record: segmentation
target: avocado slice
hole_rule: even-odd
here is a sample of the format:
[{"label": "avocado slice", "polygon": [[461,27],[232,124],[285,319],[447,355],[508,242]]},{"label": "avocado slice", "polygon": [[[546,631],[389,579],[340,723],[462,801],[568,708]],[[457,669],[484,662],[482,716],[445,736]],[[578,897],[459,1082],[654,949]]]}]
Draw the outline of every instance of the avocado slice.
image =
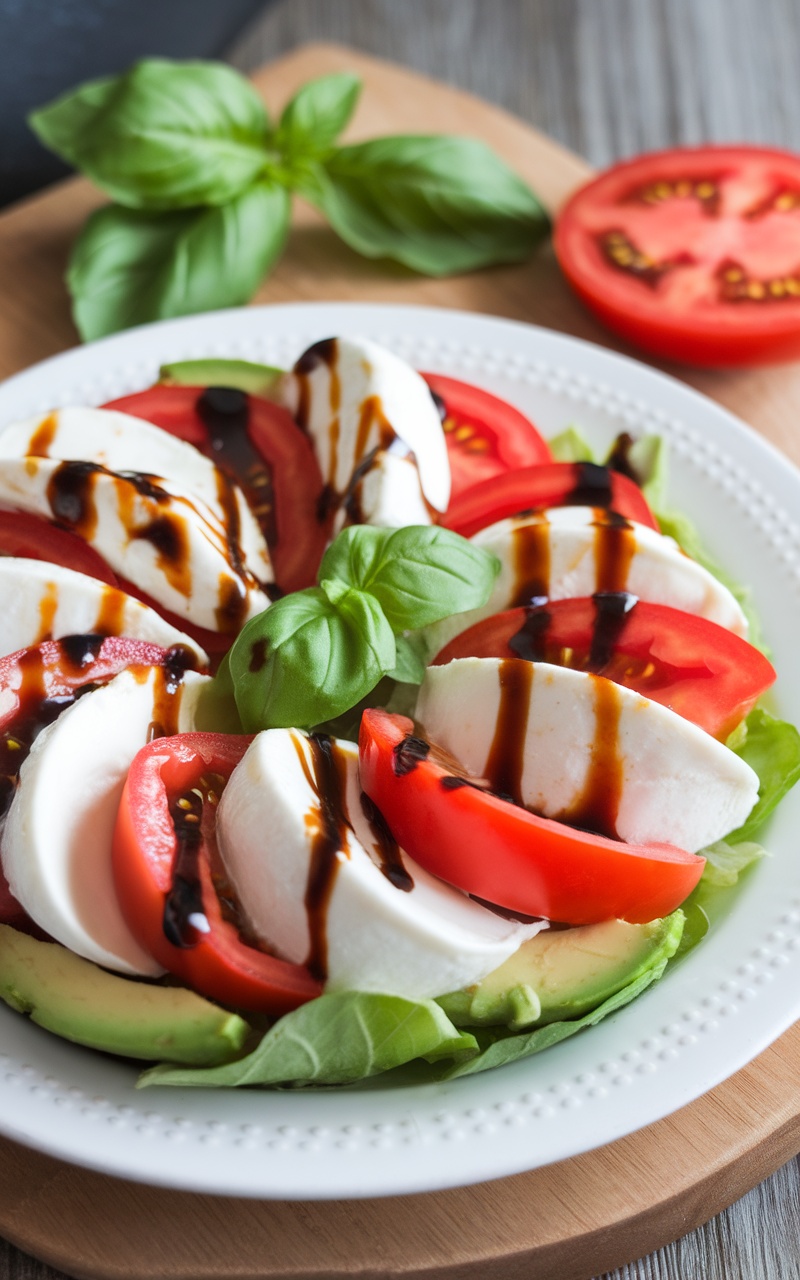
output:
[{"label": "avocado slice", "polygon": [[282,369],[243,360],[210,358],[178,362],[162,366],[159,375],[160,383],[170,385],[211,386],[233,388],[252,394],[268,397],[273,392],[284,373]]},{"label": "avocado slice", "polygon": [[0,998],[44,1028],[70,1041],[119,1055],[153,1061],[161,1060],[198,1065],[215,1065],[232,1060],[242,1048],[250,1028],[242,1018],[216,1006],[187,989],[135,981],[109,973],[58,944],[40,941],[7,926],[0,924]]},{"label": "avocado slice", "polygon": [[668,958],[676,954],[686,919],[679,909],[668,917],[643,924],[631,924],[618,919],[591,925],[544,931],[524,943],[507,961],[474,986],[439,998],[438,1002],[456,1025],[506,1025],[515,1030],[582,1016]]}]

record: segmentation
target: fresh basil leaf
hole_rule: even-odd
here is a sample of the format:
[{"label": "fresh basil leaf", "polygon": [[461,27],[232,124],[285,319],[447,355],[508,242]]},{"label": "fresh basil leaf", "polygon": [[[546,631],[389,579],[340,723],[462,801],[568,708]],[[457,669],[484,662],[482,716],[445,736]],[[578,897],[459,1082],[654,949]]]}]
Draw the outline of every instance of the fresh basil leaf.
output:
[{"label": "fresh basil leaf", "polygon": [[362,81],[357,76],[346,73],[338,73],[318,78],[303,85],[284,109],[275,136],[275,145],[286,161],[297,155],[320,156],[329,151],[338,136],[350,120],[362,88]]},{"label": "fresh basil leaf", "polygon": [[206,358],[172,363],[160,366],[159,382],[165,385],[211,386],[235,388],[254,395],[267,396],[273,391],[285,374],[285,370],[239,359]]},{"label": "fresh basil leaf", "polygon": [[434,1000],[415,1001],[396,996],[354,992],[325,994],[281,1018],[250,1055],[226,1066],[204,1070],[161,1065],[142,1074],[137,1086],[166,1085],[185,1087],[231,1087],[290,1084],[342,1085],[360,1081],[418,1058],[435,1063],[440,1057],[461,1060],[478,1050],[473,1035],[457,1030]]},{"label": "fresh basil leaf", "polygon": [[448,616],[482,606],[488,598],[501,565],[496,557],[449,530],[436,526],[408,526],[394,531],[363,525],[344,529],[324,555],[319,576],[338,579],[376,597],[395,632],[419,629]]},{"label": "fresh basil leaf", "polygon": [[421,684],[425,676],[427,648],[422,637],[412,635],[408,636],[401,635],[396,638],[396,665],[388,675],[395,681],[402,684],[417,685]]},{"label": "fresh basil leaf", "polygon": [[339,716],[363,698],[395,664],[396,656],[394,635],[377,602],[370,596],[339,583],[341,590],[333,603],[322,588],[310,588],[284,597],[246,625],[231,648],[229,661],[238,710],[247,733],[273,727],[308,728]]},{"label": "fresh basil leaf", "polygon": [[472,139],[450,136],[402,135],[377,139],[337,149],[305,184],[303,194],[326,215],[337,234],[359,253],[371,258],[390,258],[426,275],[441,276],[499,263],[524,260],[549,231],[549,217],[528,186],[487,145]]},{"label": "fresh basil leaf", "polygon": [[223,63],[150,59],[141,61],[122,76],[86,84],[33,113],[29,123],[43,143],[88,176],[119,203],[135,209],[172,210],[207,204],[220,206],[240,194],[268,171],[269,122],[263,101],[244,77]]},{"label": "fresh basil leaf", "polygon": [[747,737],[735,748],[736,752],[759,776],[759,798],[744,824],[725,838],[729,844],[751,841],[785,794],[793,787],[800,777],[800,734],[793,725],[772,716],[762,709],[756,708],[746,719]]},{"label": "fresh basil leaf", "polygon": [[289,225],[289,196],[282,187],[258,184],[224,206],[158,215],[109,205],[90,216],[74,248],[67,277],[72,296],[75,322],[84,340],[94,339],[127,327],[159,319],[242,304],[248,301],[282,248]]}]

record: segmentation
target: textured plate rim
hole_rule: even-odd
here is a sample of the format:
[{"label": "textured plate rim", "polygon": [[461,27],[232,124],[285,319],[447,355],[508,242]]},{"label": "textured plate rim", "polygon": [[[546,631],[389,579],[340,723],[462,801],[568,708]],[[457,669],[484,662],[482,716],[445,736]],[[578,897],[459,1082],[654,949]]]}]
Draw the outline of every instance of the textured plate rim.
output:
[{"label": "textured plate rim", "polygon": [[[590,1150],[656,1121],[693,1100],[752,1060],[800,1016],[800,869],[784,883],[777,859],[757,872],[718,933],[650,993],[603,1024],[525,1063],[439,1086],[263,1094],[208,1091],[132,1091],[135,1070],[51,1038],[4,1008],[0,1010],[0,1133],[48,1154],[111,1174],[183,1190],[289,1199],[338,1199],[436,1190],[506,1176]],[[97,403],[148,384],[161,362],[214,353],[283,363],[306,342],[332,332],[366,332],[419,364],[499,388],[511,398],[573,411],[602,435],[604,422],[660,431],[670,439],[686,493],[698,488],[705,501],[701,524],[721,552],[730,543],[759,568],[760,603],[781,675],[780,708],[790,718],[800,721],[800,678],[790,678],[776,625],[779,610],[789,609],[795,635],[800,624],[800,531],[788,513],[800,496],[800,476],[781,454],[721,407],[666,375],[580,340],[515,322],[439,309],[351,303],[285,305],[219,313],[147,326],[51,358],[0,386],[0,423],[69,402]],[[771,830],[770,847],[788,851],[800,811],[799,797],[789,799]],[[752,931],[744,948],[734,944],[745,928]],[[748,1035],[740,1034],[744,1012],[749,1011]]]}]

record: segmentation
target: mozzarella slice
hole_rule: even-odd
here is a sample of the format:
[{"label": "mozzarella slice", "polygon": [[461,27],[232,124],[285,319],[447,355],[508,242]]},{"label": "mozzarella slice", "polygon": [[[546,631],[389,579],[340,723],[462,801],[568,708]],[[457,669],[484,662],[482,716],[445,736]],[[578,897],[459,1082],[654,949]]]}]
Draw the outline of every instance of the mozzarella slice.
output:
[{"label": "mozzarella slice", "polygon": [[[361,338],[336,338],[317,343],[304,353],[284,381],[283,392],[285,403],[315,444],[324,480],[341,502],[352,492],[354,485],[390,451],[412,455],[424,499],[438,511],[446,511],[450,495],[450,472],[445,437],[440,418],[427,384],[408,364],[375,343]],[[380,483],[373,481],[372,523],[390,524],[383,507],[396,507],[390,468],[381,470]],[[414,511],[414,523],[431,523],[427,509],[423,520],[418,509]]]},{"label": "mozzarella slice", "polygon": [[79,459],[96,463],[113,472],[131,472],[157,477],[161,487],[180,496],[190,495],[200,499],[215,515],[220,524],[227,527],[231,520],[231,503],[235,506],[236,535],[243,557],[251,572],[262,581],[272,581],[273,575],[264,537],[242,491],[209,459],[193,446],[145,420],[112,410],[82,407],[67,407],[45,415],[9,425],[0,431],[0,458],[44,457],[65,461]]},{"label": "mozzarella slice", "polygon": [[0,617],[0,655],[12,653],[48,639],[59,639],[66,636],[90,634],[124,636],[149,642],[168,648],[179,644],[188,647],[197,657],[201,665],[208,665],[208,657],[196,642],[160,617],[155,611],[127,594],[76,571],[42,561],[13,557],[0,557],[0,597],[4,604]]},{"label": "mozzarella slice", "polygon": [[174,733],[194,729],[194,708],[199,691],[210,679],[188,671],[174,694],[169,694],[169,677],[162,667],[122,672],[105,686],[84,695],[38,735],[20,771],[19,784],[7,816],[0,846],[0,861],[12,891],[32,919],[51,936],[80,955],[107,968],[127,974],[154,976],[163,971],[132,936],[119,907],[112,876],[111,851],[117,808],[129,767],[137,751],[147,743],[153,722]]},{"label": "mozzarella slice", "polygon": [[327,974],[327,988],[372,991],[424,999],[479,981],[542,927],[541,921],[526,925],[497,915],[425,872],[389,841],[381,854],[381,839],[362,809],[355,744],[334,740],[327,757],[300,731],[278,729],[260,733],[230,778],[219,806],[217,833],[224,864],[252,929],[267,945],[294,962],[311,962]]},{"label": "mozzarella slice", "polygon": [[638,523],[619,520],[605,512],[589,507],[563,506],[503,520],[480,531],[470,540],[499,557],[502,566],[486,606],[450,617],[429,630],[432,654],[437,652],[456,635],[483,618],[540,597],[554,599],[588,596],[598,591],[628,591],[644,601],[668,605],[713,621],[744,637],[747,633],[747,621],[734,595],[709,572],[682,552],[675,540]]},{"label": "mozzarella slice", "polygon": [[758,797],[759,777],[740,757],[695,725],[670,710],[604,678],[548,664],[511,660],[467,658],[427,670],[415,712],[428,739],[452,754],[471,775],[488,778],[494,789],[508,794],[538,814],[612,834],[629,843],[667,842],[694,853],[742,825]]},{"label": "mozzarella slice", "polygon": [[96,464],[61,462],[44,457],[0,460],[0,507],[21,510],[66,525],[96,549],[113,569],[180,618],[206,629],[236,633],[247,620],[268,608],[269,601],[258,580],[237,560],[224,529],[201,500],[164,491],[156,479],[110,472]]}]

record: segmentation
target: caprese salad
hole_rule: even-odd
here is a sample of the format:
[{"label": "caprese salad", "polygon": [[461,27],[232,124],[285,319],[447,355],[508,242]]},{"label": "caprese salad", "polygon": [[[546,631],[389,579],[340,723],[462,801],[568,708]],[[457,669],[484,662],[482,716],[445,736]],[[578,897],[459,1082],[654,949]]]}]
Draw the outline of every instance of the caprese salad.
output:
[{"label": "caprese salad", "polygon": [[671,531],[676,521],[649,503],[663,455],[659,442],[622,437],[600,463],[572,431],[548,444],[524,415],[481,389],[414,369],[368,340],[337,338],[314,343],[287,372],[230,360],[167,366],[158,385],[102,408],[68,408],[0,430],[0,984],[0,997],[47,1029],[81,1044],[153,1063],[141,1083],[167,1085],[342,1084],[401,1067],[426,1080],[470,1073],[529,1055],[596,1022],[638,995],[706,930],[713,897],[762,852],[752,837],[800,773],[799,734],[757,704],[776,678],[737,592]]}]

